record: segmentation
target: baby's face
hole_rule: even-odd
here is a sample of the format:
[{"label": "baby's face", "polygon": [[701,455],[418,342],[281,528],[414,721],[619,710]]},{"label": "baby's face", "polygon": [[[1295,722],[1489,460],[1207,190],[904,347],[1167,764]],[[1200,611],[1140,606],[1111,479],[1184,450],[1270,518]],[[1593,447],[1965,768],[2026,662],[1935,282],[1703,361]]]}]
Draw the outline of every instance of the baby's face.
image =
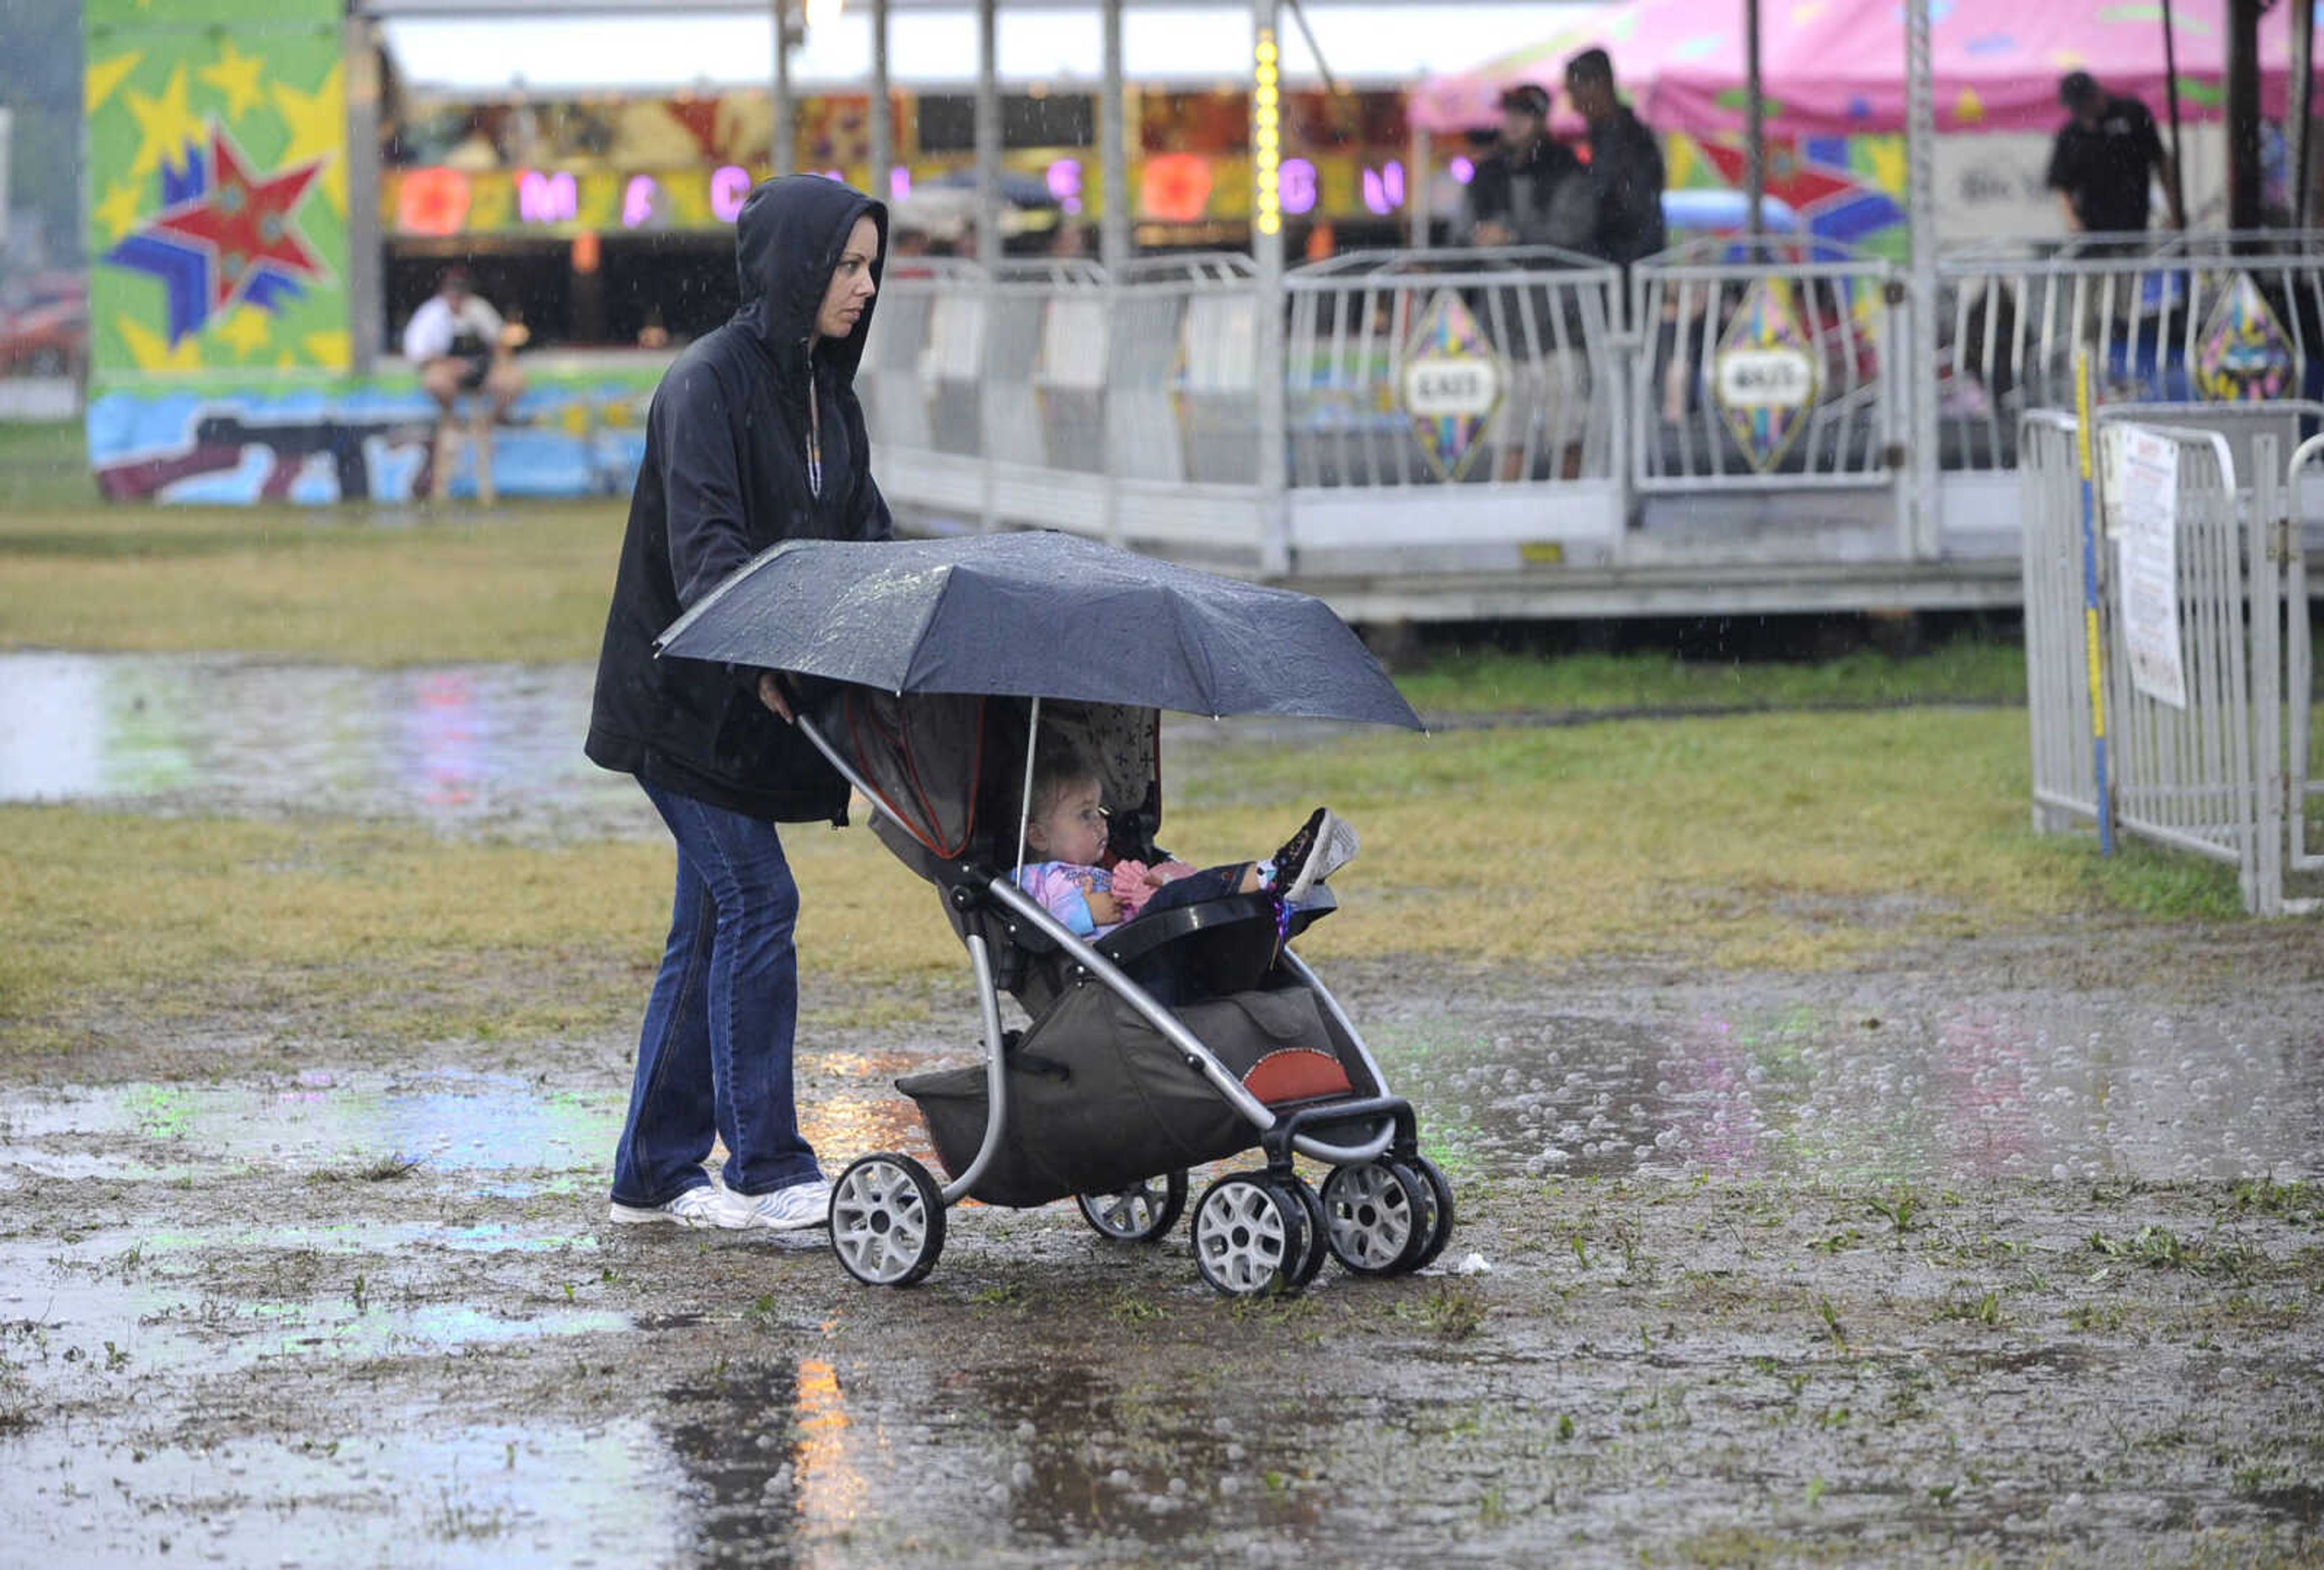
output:
[{"label": "baby's face", "polygon": [[1102,856],[1107,842],[1107,822],[1101,807],[1101,787],[1095,780],[1070,782],[1056,792],[1047,810],[1028,826],[1028,844],[1046,858],[1074,864],[1094,864]]}]

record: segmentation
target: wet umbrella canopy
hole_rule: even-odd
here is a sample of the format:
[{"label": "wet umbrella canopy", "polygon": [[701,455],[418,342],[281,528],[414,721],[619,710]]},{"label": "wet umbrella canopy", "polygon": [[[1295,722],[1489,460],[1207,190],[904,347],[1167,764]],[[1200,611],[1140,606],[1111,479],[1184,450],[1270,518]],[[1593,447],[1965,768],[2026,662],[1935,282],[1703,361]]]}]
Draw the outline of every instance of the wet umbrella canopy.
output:
[{"label": "wet umbrella canopy", "polygon": [[896,542],[789,541],[761,555],[673,623],[659,642],[660,653],[802,673],[899,692],[1000,694],[1139,706],[1213,716],[1264,715],[1323,717],[1421,728],[1421,722],[1353,633],[1324,603],[1304,594],[1228,579],[1053,531]]}]

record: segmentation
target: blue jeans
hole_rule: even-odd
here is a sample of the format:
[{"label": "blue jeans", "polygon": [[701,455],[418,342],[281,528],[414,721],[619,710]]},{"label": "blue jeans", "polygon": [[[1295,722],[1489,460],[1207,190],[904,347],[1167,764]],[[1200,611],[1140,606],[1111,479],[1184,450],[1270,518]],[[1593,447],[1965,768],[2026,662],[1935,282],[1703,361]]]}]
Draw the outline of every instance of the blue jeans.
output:
[{"label": "blue jeans", "polygon": [[642,787],[678,842],[676,888],[669,936],[646,1011],[626,1121],[617,1150],[611,1196],[622,1205],[656,1206],[710,1180],[702,1168],[716,1135],[730,1152],[722,1172],[730,1190],[755,1196],[821,1177],[816,1156],[798,1129],[794,1098],[793,1053],[798,1006],[795,927],[799,896],[774,826],[646,784]]}]

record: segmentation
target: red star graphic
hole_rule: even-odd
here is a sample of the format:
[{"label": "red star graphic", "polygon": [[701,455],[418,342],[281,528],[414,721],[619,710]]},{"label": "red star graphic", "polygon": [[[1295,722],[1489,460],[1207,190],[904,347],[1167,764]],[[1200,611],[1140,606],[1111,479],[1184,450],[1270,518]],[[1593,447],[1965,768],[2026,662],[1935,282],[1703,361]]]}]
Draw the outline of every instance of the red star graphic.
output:
[{"label": "red star graphic", "polygon": [[321,159],[254,182],[241,155],[221,126],[212,126],[212,180],[205,199],[157,219],[152,226],[211,249],[214,311],[222,310],[248,288],[258,270],[268,266],[292,276],[312,279],[325,275],[324,265],[296,228],[291,215],[323,165]]},{"label": "red star graphic", "polygon": [[[1860,193],[1858,182],[1830,173],[1822,166],[1799,159],[1795,145],[1770,142],[1766,152],[1765,192],[1803,216],[1816,204],[1846,195]],[[1742,148],[1704,140],[1700,145],[1722,176],[1734,189],[1741,189],[1748,177],[1746,153]]]}]

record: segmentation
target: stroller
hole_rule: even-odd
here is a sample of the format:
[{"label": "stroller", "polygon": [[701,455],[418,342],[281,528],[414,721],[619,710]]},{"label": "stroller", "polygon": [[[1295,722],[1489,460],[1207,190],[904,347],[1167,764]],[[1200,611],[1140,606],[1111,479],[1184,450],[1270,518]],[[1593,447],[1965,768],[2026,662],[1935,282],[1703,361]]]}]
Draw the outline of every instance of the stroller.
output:
[{"label": "stroller", "polygon": [[[874,834],[904,864],[936,888],[973,965],[984,1038],[983,1063],[898,1080],[920,1109],[946,1180],[909,1155],[886,1151],[854,1159],[834,1183],[830,1242],[844,1268],[865,1284],[904,1287],[926,1278],[942,1253],[948,1206],[964,1199],[1020,1208],[1072,1197],[1099,1234],[1126,1242],[1160,1240],[1185,1212],[1189,1168],[1258,1149],[1259,1163],[1217,1177],[1194,1203],[1190,1233],[1200,1276],[1219,1292],[1240,1298],[1300,1290],[1331,1256],[1362,1275],[1406,1274],[1436,1259],[1454,1227],[1454,1196],[1442,1172],[1419,1152],[1414,1109],[1394,1095],[1346,1012],[1291,944],[1337,902],[1321,883],[1283,919],[1271,895],[1239,894],[1145,914],[1101,935],[1081,938],[1017,885],[1038,741],[1059,731],[1098,769],[1112,857],[1162,861],[1159,707],[1260,701],[1217,685],[1222,663],[1291,679],[1306,697],[1270,701],[1417,725],[1366,651],[1320,601],[1164,566],[1063,535],[1014,535],[905,544],[791,543],[759,559],[664,634],[663,653],[731,660],[832,679],[799,710],[798,727],[872,807]],[[1176,694],[1143,654],[1125,660],[1126,683],[1096,677],[1070,650],[1030,692],[981,690],[1016,675],[975,667],[1010,657],[975,617],[929,690],[862,667],[862,640],[818,633],[866,622],[847,591],[923,548],[944,562],[911,635],[925,647],[977,570],[1001,569],[1052,589],[1112,571],[1168,580],[1243,613],[1250,596],[1295,603],[1328,659],[1250,664],[1250,650],[1211,647],[1205,694]],[[838,602],[811,605],[777,591],[822,572]],[[1199,648],[1201,625],[1174,599],[1173,641]],[[1295,1154],[1329,1166],[1318,1191],[1294,1167]],[[1116,600],[1108,624],[1116,642],[1139,623]],[[1022,1030],[1003,1028],[1004,992],[1028,1016]],[[767,642],[770,626],[789,628],[779,648]]]}]

